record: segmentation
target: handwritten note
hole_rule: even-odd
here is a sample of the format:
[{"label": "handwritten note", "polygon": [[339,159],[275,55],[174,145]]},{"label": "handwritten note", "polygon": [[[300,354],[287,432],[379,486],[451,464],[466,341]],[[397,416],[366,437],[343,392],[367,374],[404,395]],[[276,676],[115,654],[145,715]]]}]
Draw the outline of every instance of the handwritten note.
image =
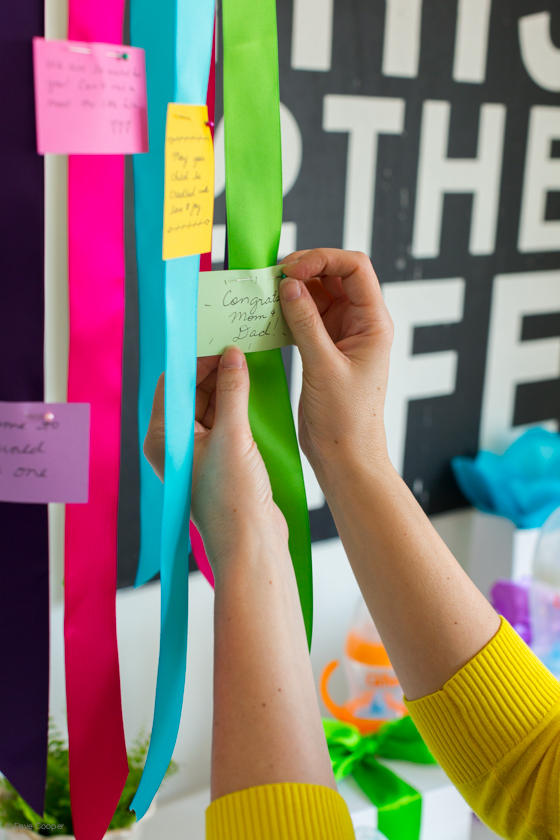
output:
[{"label": "handwritten note", "polygon": [[89,467],[90,405],[83,403],[54,404],[35,402],[0,402],[0,501],[31,503],[66,502],[73,503],[84,503],[88,501]]},{"label": "handwritten note", "polygon": [[39,154],[51,153],[74,154],[130,154],[148,151],[147,97],[144,50],[119,45],[33,38],[37,147]]},{"label": "handwritten note", "polygon": [[165,157],[165,173],[163,251],[164,260],[208,252],[211,248],[214,195],[214,173],[213,146],[206,106],[189,105],[169,103],[167,113]]},{"label": "handwritten note", "polygon": [[197,356],[221,354],[228,345],[236,345],[244,352],[253,352],[278,348],[295,342],[282,314],[278,288],[282,273],[282,265],[269,268],[254,270],[236,270],[201,272],[199,278],[197,334]]}]

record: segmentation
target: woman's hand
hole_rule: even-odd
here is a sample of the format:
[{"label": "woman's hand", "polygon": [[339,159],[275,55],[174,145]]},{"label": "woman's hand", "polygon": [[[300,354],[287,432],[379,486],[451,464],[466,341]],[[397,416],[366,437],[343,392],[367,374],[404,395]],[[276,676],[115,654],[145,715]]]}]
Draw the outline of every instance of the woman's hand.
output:
[{"label": "woman's hand", "polygon": [[[288,548],[288,531],[285,519],[273,501],[268,474],[251,433],[248,417],[249,377],[244,354],[232,346],[223,355],[198,359],[196,400],[192,516],[200,530],[215,578],[214,643],[214,702],[212,756],[212,799],[251,787],[282,783],[299,783],[336,788],[320,716],[296,582]],[[158,381],[144,452],[159,477],[163,479],[165,459],[164,376]]]},{"label": "woman's hand", "polygon": [[286,278],[280,285],[282,309],[293,334],[303,361],[303,382],[299,413],[299,429],[300,443],[325,490],[333,467],[350,468],[357,460],[375,469],[388,464],[383,416],[392,334],[392,323],[370,260],[363,253],[329,249],[316,249],[291,254],[283,265]]},{"label": "woman's hand", "polygon": [[[249,378],[245,357],[239,349],[230,346],[222,356],[204,357],[198,360],[195,422],[192,509],[192,518],[200,531],[217,583],[228,558],[236,551],[248,552],[277,542],[287,546],[288,531],[285,519],[273,500],[269,478],[263,461],[252,436],[248,418]],[[144,453],[159,477],[163,480],[165,455],[164,398],[164,379],[162,375],[157,385],[149,428],[144,444]]]},{"label": "woman's hand", "polygon": [[447,549],[410,492],[389,463],[386,447],[383,413],[392,334],[392,324],[370,261],[361,253],[322,249],[291,255],[283,270],[287,277],[280,286],[283,311],[303,359],[303,385],[300,406],[300,442],[320,480],[347,555],[365,599],[401,685],[408,699],[416,699],[437,691],[492,638],[499,626],[498,617]]}]

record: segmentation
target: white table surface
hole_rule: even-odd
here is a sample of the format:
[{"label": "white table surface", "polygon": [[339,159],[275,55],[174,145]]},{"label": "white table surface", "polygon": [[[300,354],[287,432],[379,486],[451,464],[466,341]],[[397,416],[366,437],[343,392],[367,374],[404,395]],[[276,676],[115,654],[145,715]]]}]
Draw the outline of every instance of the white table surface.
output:
[{"label": "white table surface", "polygon": [[[158,805],[158,809],[153,817],[145,822],[140,840],[205,840],[205,812],[210,802],[210,792],[208,788],[187,797]],[[474,821],[471,840],[494,840],[497,836],[478,821]],[[0,828],[0,840],[4,840],[4,832]]]},{"label": "white table surface", "polygon": [[499,836],[477,820],[473,820],[473,830],[471,836],[471,840],[492,840]]},{"label": "white table surface", "polygon": [[210,802],[210,789],[205,789],[186,797],[159,805],[154,817],[146,823],[140,840],[205,840],[205,812]]},{"label": "white table surface", "polygon": [[[169,802],[159,806],[157,811],[153,818],[146,823],[141,840],[205,840],[205,812],[210,802],[210,793],[208,788],[188,797]],[[473,826],[471,840],[494,840],[497,836],[481,823],[475,819]]]}]

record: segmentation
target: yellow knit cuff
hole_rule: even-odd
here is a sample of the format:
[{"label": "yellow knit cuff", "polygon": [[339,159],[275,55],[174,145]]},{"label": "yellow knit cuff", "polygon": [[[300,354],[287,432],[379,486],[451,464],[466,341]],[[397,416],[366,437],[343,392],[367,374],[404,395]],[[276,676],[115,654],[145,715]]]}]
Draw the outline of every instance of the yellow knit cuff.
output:
[{"label": "yellow knit cuff", "polygon": [[321,786],[305,784],[285,783],[254,787],[224,796],[214,801],[206,811],[206,840],[303,840],[354,840],[355,836],[347,806],[341,796],[334,790]]},{"label": "yellow knit cuff", "polygon": [[479,653],[445,684],[442,690],[415,701],[405,701],[410,714],[435,757],[456,785],[464,784],[479,777],[493,767],[542,722],[560,698],[560,685],[506,621],[502,619],[501,627],[495,637]]}]

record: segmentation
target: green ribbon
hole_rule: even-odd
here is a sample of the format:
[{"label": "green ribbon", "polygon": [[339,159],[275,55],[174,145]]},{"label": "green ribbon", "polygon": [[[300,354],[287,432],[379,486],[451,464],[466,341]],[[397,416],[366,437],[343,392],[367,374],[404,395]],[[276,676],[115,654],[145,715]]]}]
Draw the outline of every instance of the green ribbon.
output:
[{"label": "green ribbon", "polygon": [[[227,226],[229,268],[264,268],[276,264],[282,219],[282,177],[276,13],[275,0],[223,0],[224,102]],[[251,384],[249,414],[253,434],[270,476],[274,499],[286,518],[290,535],[289,542],[309,644],[311,640],[313,602],[309,521],[302,471],[286,379],[280,350],[271,350],[247,355]]]},{"label": "green ribbon", "polygon": [[323,723],[334,773],[337,782],[350,774],[378,810],[378,829],[390,840],[419,840],[420,835],[422,799],[421,794],[376,760],[375,756],[410,761],[422,764],[432,764],[436,763],[410,717],[406,717],[386,724],[376,734],[363,736],[354,725],[324,719]]}]

